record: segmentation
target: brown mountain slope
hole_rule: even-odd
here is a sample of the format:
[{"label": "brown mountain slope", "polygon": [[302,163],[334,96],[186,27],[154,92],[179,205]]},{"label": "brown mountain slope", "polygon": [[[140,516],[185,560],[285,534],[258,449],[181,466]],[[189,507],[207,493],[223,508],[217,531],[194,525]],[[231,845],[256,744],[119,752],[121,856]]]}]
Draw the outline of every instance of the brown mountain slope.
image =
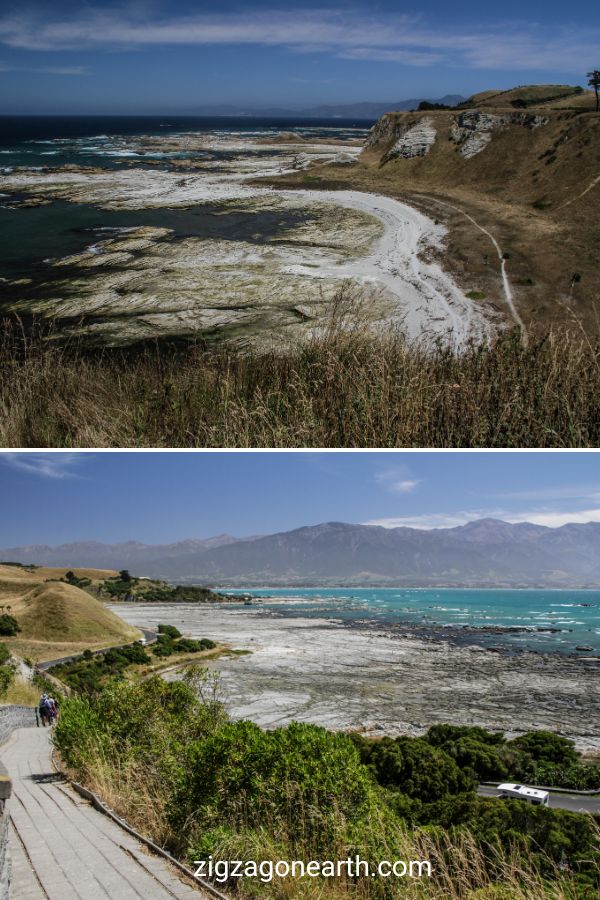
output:
[{"label": "brown mountain slope", "polygon": [[128,626],[98,600],[83,590],[68,584],[58,582],[39,585],[28,591],[12,604],[12,614],[16,616],[21,628],[20,638],[46,641],[103,643],[124,641],[134,639],[139,636],[137,630]]}]

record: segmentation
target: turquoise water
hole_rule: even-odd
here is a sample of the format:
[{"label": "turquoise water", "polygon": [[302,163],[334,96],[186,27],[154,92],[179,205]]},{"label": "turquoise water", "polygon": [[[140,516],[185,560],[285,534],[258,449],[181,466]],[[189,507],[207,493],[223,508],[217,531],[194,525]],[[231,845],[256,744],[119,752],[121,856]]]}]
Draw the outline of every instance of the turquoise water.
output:
[{"label": "turquoise water", "polygon": [[[250,590],[253,596],[262,598],[261,607],[274,615],[282,616],[335,619],[349,626],[366,626],[383,627],[429,637],[510,650],[535,650],[541,652],[575,652],[582,657],[600,654],[600,591],[565,590],[404,589],[295,589]],[[593,651],[576,651],[577,646],[591,647]],[[246,592],[226,591],[231,594]]]}]

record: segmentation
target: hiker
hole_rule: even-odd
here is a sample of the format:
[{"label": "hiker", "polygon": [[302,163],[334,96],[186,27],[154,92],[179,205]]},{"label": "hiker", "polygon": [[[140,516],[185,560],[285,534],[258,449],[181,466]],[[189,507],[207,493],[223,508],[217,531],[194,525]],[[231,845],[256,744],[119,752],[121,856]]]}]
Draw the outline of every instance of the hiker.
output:
[{"label": "hiker", "polygon": [[49,699],[51,718],[51,724],[58,721],[59,713],[59,705],[55,698],[51,697]]},{"label": "hiker", "polygon": [[51,723],[51,712],[52,714],[50,699],[47,693],[43,693],[39,702],[39,713],[42,724],[45,727]]}]

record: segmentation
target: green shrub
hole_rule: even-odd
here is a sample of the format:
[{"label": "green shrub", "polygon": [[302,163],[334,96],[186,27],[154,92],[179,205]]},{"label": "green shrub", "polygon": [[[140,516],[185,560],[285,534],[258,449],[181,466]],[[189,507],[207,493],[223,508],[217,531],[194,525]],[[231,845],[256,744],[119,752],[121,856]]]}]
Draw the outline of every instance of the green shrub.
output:
[{"label": "green shrub", "polygon": [[537,762],[550,762],[563,764],[576,763],[579,759],[579,755],[575,749],[574,742],[568,739],[545,730],[529,732],[513,740],[512,746],[529,755]]},{"label": "green shrub", "polygon": [[199,652],[203,649],[200,642],[196,640],[188,638],[182,638],[174,643],[175,652]]},{"label": "green shrub", "polygon": [[9,614],[0,614],[0,636],[15,636],[21,629],[15,617]]},{"label": "green shrub", "polygon": [[362,760],[370,767],[380,785],[397,789],[406,796],[428,802],[448,794],[459,793],[476,787],[472,772],[463,772],[452,758],[442,750],[433,747],[423,739],[417,738],[400,737],[395,739],[385,737],[366,746],[361,754]]},{"label": "green shrub", "polygon": [[158,633],[161,635],[165,635],[173,639],[181,637],[181,633],[175,626],[167,624],[158,624]]},{"label": "green shrub", "polygon": [[210,639],[204,638],[199,641],[200,649],[203,650],[208,650],[216,648],[216,643]]},{"label": "green shrub", "polygon": [[171,816],[176,833],[185,821],[192,830],[193,853],[200,852],[200,836],[205,829],[220,825],[235,827],[243,822],[248,829],[259,828],[268,822],[271,832],[284,834],[293,848],[301,843],[313,853],[330,849],[339,821],[356,822],[365,814],[374,796],[374,786],[368,771],[361,763],[357,749],[346,735],[333,733],[313,725],[296,723],[271,731],[263,731],[254,723],[243,721],[223,725],[215,734],[188,747],[186,768],[190,774],[178,793]]},{"label": "green shrub", "polygon": [[0,696],[4,695],[7,691],[13,680],[14,676],[14,669],[12,666],[0,665]]},{"label": "green shrub", "polygon": [[4,665],[10,659],[11,655],[10,651],[6,644],[0,642],[0,665]]}]

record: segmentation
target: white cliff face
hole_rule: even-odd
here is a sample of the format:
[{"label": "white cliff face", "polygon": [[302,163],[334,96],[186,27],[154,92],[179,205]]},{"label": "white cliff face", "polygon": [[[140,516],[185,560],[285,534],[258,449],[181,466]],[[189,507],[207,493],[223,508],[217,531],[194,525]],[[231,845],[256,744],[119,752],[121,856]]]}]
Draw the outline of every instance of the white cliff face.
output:
[{"label": "white cliff face", "polygon": [[391,149],[386,155],[386,160],[399,157],[409,159],[426,155],[435,142],[437,133],[431,118],[424,118],[408,128],[398,139]]},{"label": "white cliff face", "polygon": [[[390,113],[382,117],[372,129],[365,145],[365,150],[390,147],[381,159],[383,163],[399,158],[410,159],[428,154],[436,139],[436,129],[433,117],[426,116],[419,118],[414,114],[398,114]],[[542,115],[525,112],[509,112],[496,114],[473,109],[453,115],[449,131],[450,137],[457,145],[457,152],[463,157],[468,159],[483,151],[491,141],[494,133],[510,126],[518,126],[533,129],[547,124],[548,118]]]},{"label": "white cliff face", "polygon": [[492,139],[493,131],[513,125],[531,128],[539,127],[547,123],[548,119],[542,116],[524,113],[498,115],[472,110],[459,115],[452,125],[450,131],[450,136],[458,145],[459,154],[468,159],[483,151]]}]

